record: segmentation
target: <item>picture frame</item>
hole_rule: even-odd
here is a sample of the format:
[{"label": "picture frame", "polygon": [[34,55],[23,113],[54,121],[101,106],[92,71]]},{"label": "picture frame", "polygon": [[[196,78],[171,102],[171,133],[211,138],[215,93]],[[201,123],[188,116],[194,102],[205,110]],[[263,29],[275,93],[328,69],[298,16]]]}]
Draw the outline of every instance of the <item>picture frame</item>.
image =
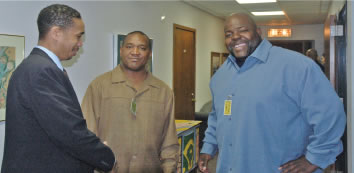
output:
[{"label": "picture frame", "polygon": [[16,35],[0,34],[0,89],[0,121],[5,121],[6,105],[7,88],[8,86],[9,81],[13,72],[19,64],[23,61],[24,57],[25,47],[25,37],[20,35]]},{"label": "picture frame", "polygon": [[213,76],[216,71],[217,71],[220,66],[220,60],[221,62],[220,56],[221,54],[217,52],[211,52],[211,77]]},{"label": "picture frame", "polygon": [[[127,34],[114,34],[113,39],[113,68],[120,64],[121,60],[120,49],[122,47],[124,39],[125,39],[126,35]],[[152,57],[149,59],[147,67],[146,67],[149,72],[150,70],[151,74],[153,70],[153,39],[150,38],[150,44],[152,52]]]},{"label": "picture frame", "polygon": [[221,66],[227,58],[229,54],[230,53],[223,53],[215,52],[211,52],[211,78],[215,73]]}]

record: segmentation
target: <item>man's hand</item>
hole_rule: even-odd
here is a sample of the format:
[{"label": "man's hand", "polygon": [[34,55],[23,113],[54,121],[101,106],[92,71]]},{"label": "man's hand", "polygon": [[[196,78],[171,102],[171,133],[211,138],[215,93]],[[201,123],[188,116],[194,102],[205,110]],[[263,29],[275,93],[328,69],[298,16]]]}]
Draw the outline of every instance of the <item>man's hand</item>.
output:
[{"label": "man's hand", "polygon": [[[115,159],[112,170],[114,171],[114,170],[118,169],[118,165],[117,158],[115,155]],[[107,141],[103,141],[103,144],[108,146],[108,145]]]},{"label": "man's hand", "polygon": [[211,155],[207,154],[200,154],[200,157],[198,163],[199,170],[203,173],[209,173],[207,166],[208,165],[208,161],[212,158]]},{"label": "man's hand", "polygon": [[290,161],[284,164],[279,167],[279,170],[281,170],[281,173],[311,173],[315,171],[318,167],[318,166],[312,164],[304,157],[306,156],[303,156],[295,160]]}]

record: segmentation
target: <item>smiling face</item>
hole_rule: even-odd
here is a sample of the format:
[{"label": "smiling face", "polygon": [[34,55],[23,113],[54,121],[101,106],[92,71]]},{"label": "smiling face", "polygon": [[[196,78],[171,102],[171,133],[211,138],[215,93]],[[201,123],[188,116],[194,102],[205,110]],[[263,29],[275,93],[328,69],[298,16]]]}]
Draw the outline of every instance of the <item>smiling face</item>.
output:
[{"label": "smiling face", "polygon": [[225,21],[224,31],[225,33],[225,43],[227,48],[232,55],[236,58],[245,58],[252,54],[257,47],[261,41],[261,36],[260,38],[261,33],[259,29],[257,28],[255,24],[247,15],[243,14],[235,14],[231,16]]},{"label": "smiling face", "polygon": [[126,70],[137,72],[141,71],[145,71],[145,66],[151,56],[151,51],[149,47],[149,41],[147,37],[139,33],[134,33],[129,35],[125,38],[124,43],[121,48],[120,50],[120,54],[122,59],[122,64],[121,62],[122,67]]}]

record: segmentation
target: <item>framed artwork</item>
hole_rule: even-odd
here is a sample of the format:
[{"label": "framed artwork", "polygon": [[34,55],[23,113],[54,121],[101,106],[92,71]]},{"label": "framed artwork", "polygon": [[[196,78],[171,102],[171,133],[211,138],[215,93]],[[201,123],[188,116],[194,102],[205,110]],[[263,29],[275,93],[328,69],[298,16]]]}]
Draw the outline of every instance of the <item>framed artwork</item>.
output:
[{"label": "framed artwork", "polygon": [[213,76],[218,69],[224,62],[227,58],[229,54],[230,53],[225,53],[211,52],[211,77]]},{"label": "framed artwork", "polygon": [[25,36],[0,34],[0,89],[0,121],[5,121],[6,104],[7,90],[10,78],[12,74],[15,69],[21,62],[24,58],[25,38]]},{"label": "framed artwork", "polygon": [[211,52],[211,76],[213,76],[213,74],[217,71],[220,66],[220,61],[221,61],[220,57],[220,53],[215,52]]},{"label": "framed artwork", "polygon": [[[115,68],[119,63],[120,65],[121,60],[120,49],[122,47],[124,38],[126,37],[126,34],[114,34],[113,39],[113,47],[114,45],[113,51],[114,49],[113,58],[113,68]],[[152,52],[152,57],[149,59],[148,64],[146,67],[148,71],[149,70],[152,74],[153,67],[152,69],[153,57],[153,51]],[[153,39],[150,38],[150,42],[151,50],[153,50],[153,43]]]}]

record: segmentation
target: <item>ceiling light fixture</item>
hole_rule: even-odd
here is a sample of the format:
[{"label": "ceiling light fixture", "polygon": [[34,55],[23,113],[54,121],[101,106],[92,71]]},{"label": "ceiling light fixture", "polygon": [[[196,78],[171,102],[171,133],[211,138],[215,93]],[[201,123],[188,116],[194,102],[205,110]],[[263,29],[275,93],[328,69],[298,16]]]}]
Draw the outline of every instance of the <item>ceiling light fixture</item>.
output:
[{"label": "ceiling light fixture", "polygon": [[259,3],[273,3],[277,1],[275,0],[235,0],[240,4],[244,4]]},{"label": "ceiling light fixture", "polygon": [[251,12],[253,15],[258,16],[273,15],[282,15],[286,14],[282,11],[267,11],[263,12]]}]

